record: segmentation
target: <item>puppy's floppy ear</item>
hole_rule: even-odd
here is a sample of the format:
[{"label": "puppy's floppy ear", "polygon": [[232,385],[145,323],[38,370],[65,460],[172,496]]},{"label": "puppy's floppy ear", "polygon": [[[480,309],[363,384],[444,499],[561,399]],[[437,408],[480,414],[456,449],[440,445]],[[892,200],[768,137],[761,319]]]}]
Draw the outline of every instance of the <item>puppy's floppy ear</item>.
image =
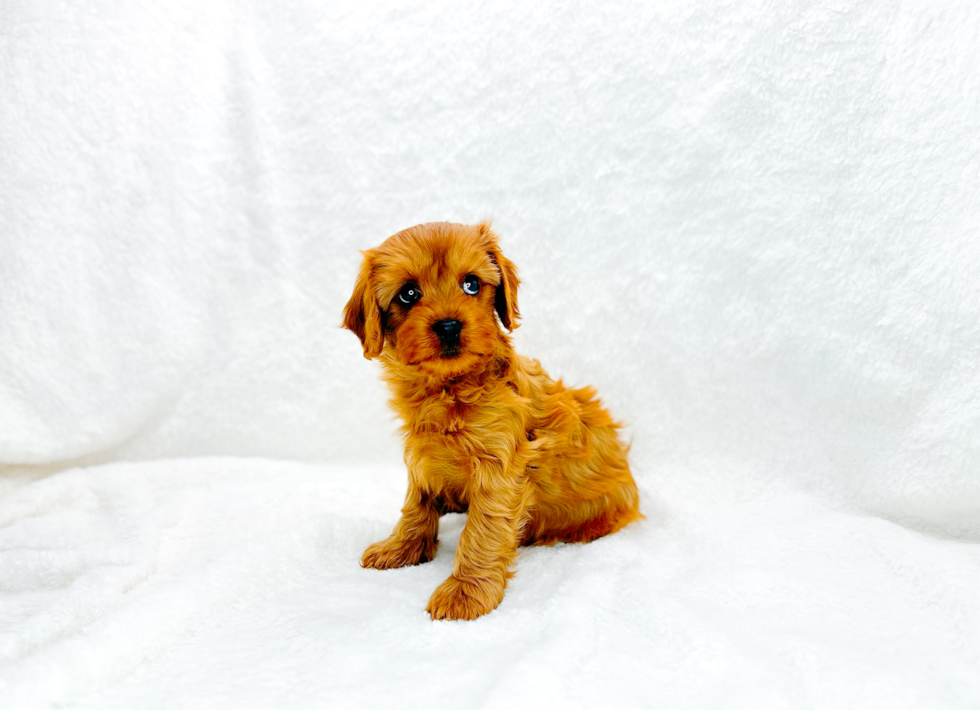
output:
[{"label": "puppy's floppy ear", "polygon": [[344,310],[344,320],[342,326],[356,334],[362,342],[365,357],[370,359],[379,355],[383,349],[384,337],[381,319],[381,310],[377,300],[374,285],[374,269],[370,252],[364,252],[365,257],[355,284],[353,293]]},{"label": "puppy's floppy ear", "polygon": [[501,253],[499,246],[497,236],[491,229],[491,224],[489,220],[485,220],[478,225],[481,234],[487,245],[489,257],[497,267],[501,277],[501,283],[496,287],[495,300],[495,308],[504,327],[511,331],[519,327],[518,320],[520,316],[517,300],[517,289],[520,282],[515,265]]}]

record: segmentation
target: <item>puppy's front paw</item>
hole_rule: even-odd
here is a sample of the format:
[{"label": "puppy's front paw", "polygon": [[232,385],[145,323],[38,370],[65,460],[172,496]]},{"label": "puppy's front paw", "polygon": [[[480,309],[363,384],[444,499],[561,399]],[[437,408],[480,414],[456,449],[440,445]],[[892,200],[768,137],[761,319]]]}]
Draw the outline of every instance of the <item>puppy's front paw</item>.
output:
[{"label": "puppy's front paw", "polygon": [[434,558],[437,545],[436,540],[426,539],[402,539],[392,536],[383,541],[369,546],[362,556],[361,566],[365,568],[388,569],[415,565],[429,561]]},{"label": "puppy's front paw", "polygon": [[473,581],[461,580],[451,576],[433,592],[426,609],[433,620],[445,619],[452,620],[460,619],[472,620],[493,610],[500,602],[503,596],[503,588],[485,580]]}]

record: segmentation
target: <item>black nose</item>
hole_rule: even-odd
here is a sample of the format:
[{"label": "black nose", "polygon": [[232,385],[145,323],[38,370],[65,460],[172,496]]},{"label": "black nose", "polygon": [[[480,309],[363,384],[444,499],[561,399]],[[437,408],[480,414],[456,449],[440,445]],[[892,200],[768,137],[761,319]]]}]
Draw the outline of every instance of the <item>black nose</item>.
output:
[{"label": "black nose", "polygon": [[458,320],[452,319],[446,319],[435,322],[431,327],[438,337],[441,343],[448,346],[458,344],[462,327],[462,323]]}]

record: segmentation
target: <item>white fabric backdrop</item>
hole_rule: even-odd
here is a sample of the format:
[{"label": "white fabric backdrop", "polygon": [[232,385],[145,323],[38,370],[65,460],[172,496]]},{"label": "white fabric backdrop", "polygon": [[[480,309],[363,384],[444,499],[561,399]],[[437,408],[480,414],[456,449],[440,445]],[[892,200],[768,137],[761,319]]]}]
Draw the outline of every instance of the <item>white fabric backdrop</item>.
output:
[{"label": "white fabric backdrop", "polygon": [[[51,541],[66,534],[44,488],[61,479],[70,491],[103,469],[113,484],[102,493],[121,507],[133,493],[113,472],[132,471],[133,486],[170,486],[158,458],[231,456],[300,461],[327,466],[303,470],[372,521],[349,551],[384,533],[398,511],[400,446],[375,364],[364,361],[354,336],[337,328],[362,250],[417,222],[493,218],[506,252],[521,270],[523,323],[515,344],[569,383],[594,385],[634,438],[633,463],[650,521],[633,556],[654,556],[651,546],[685,510],[778,510],[797,495],[860,524],[870,514],[961,547],[946,573],[975,580],[980,518],[980,11],[973,3],[865,2],[460,3],[130,2],[53,3],[15,0],[0,7],[0,463],[9,521],[40,510]],[[946,599],[966,623],[931,654],[977,662],[979,604]],[[378,466],[389,473],[349,489],[352,466]],[[97,675],[58,696],[69,701],[117,677]],[[31,614],[51,610],[31,596]],[[16,577],[18,557],[2,568]],[[39,591],[28,574],[24,594]]]}]

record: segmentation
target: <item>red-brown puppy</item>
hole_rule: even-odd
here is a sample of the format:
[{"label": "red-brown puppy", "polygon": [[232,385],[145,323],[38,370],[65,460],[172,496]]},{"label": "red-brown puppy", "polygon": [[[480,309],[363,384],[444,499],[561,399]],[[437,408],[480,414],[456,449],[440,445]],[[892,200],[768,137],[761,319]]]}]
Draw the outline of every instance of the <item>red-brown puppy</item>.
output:
[{"label": "red-brown puppy", "polygon": [[638,494],[627,463],[627,448],[617,436],[618,427],[590,389],[568,389],[548,376],[538,362],[516,354],[502,328],[517,328],[517,270],[500,252],[497,238],[487,222],[474,226],[446,223],[421,224],[396,234],[366,253],[352,296],[346,307],[343,325],[360,337],[366,358],[381,358],[384,376],[393,393],[391,403],[404,422],[405,452],[409,484],[402,515],[390,537],[367,548],[361,566],[386,569],[429,562],[436,554],[439,517],[448,512],[469,512],[456,553],[452,575],[436,589],[426,607],[433,619],[473,619],[494,609],[501,601],[519,545],[590,541],[615,531],[639,518]]}]

